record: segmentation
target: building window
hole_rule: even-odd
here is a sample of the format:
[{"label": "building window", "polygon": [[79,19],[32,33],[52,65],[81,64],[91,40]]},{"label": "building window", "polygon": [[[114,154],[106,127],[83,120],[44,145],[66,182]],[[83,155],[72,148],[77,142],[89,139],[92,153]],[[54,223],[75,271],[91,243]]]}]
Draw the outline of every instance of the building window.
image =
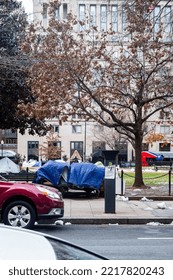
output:
[{"label": "building window", "polygon": [[101,5],[100,10],[100,27],[101,31],[106,31],[107,29],[107,5]]},{"label": "building window", "polygon": [[67,8],[67,4],[65,2],[63,5],[63,19],[66,19],[67,17],[68,9]]},{"label": "building window", "polygon": [[47,19],[48,11],[48,5],[45,3],[43,3],[43,19]]},{"label": "building window", "polygon": [[59,126],[54,126],[54,132],[59,133]]},{"label": "building window", "polygon": [[159,117],[160,119],[164,119],[164,112],[162,111],[159,112]]},{"label": "building window", "polygon": [[39,150],[38,152],[39,146],[39,142],[37,141],[28,141],[28,160],[32,159],[37,160],[38,160],[39,156],[38,158]]},{"label": "building window", "polygon": [[48,146],[53,146],[58,148],[61,149],[61,141],[48,141]]},{"label": "building window", "polygon": [[83,157],[83,141],[74,141],[70,142],[70,155],[71,157],[75,150],[77,150],[78,151],[81,157]]},{"label": "building window", "polygon": [[13,131],[10,129],[6,129],[2,131],[2,133],[5,139],[6,138],[12,138],[10,139],[14,138],[15,139],[16,138],[17,140],[17,131],[15,131],[17,130]]},{"label": "building window", "polygon": [[[111,15],[112,31],[116,33],[118,32],[118,6],[116,5],[112,5]],[[113,34],[112,39],[114,41],[116,40],[116,36],[117,35]]]},{"label": "building window", "polygon": [[171,147],[170,143],[165,144],[167,143],[159,143],[159,151],[165,151],[169,152],[171,148]]},{"label": "building window", "polygon": [[17,144],[17,139],[13,138],[6,138],[5,141],[6,144]]},{"label": "building window", "polygon": [[126,11],[124,5],[122,8],[122,28],[123,34],[124,32],[123,39],[124,41],[128,41],[129,37],[127,33],[127,30],[126,29],[128,24],[126,23],[128,23]]},{"label": "building window", "polygon": [[53,130],[55,133],[59,133],[59,126],[57,125],[52,125]]},{"label": "building window", "polygon": [[104,131],[104,127],[101,125],[94,125],[94,132],[103,132]]},{"label": "building window", "polygon": [[154,7],[152,11],[150,13],[150,18],[153,22],[153,33],[155,34],[159,31],[160,27],[160,6],[155,6],[157,7]]},{"label": "building window", "polygon": [[155,16],[154,21],[155,21],[154,24],[154,33],[157,33],[159,31],[160,27],[160,14],[159,16],[160,12],[160,7],[158,6],[156,6],[154,10],[154,18]]},{"label": "building window", "polygon": [[53,160],[62,158],[61,157],[61,141],[56,141],[52,140],[54,141],[48,141],[48,147],[47,151],[48,159],[52,159]]},{"label": "building window", "polygon": [[170,134],[170,126],[165,125],[161,125],[160,128],[160,133],[163,134]]},{"label": "building window", "polygon": [[77,120],[82,119],[82,114],[80,112],[72,115],[72,119]]},{"label": "building window", "polygon": [[92,144],[92,153],[93,153],[99,150],[105,150],[105,142],[103,141],[93,141]]},{"label": "building window", "polygon": [[90,26],[96,26],[96,5],[90,5]]},{"label": "building window", "polygon": [[172,37],[172,17],[171,19],[172,15],[171,6],[168,6],[163,8],[164,10],[164,39],[166,42],[170,42]]},{"label": "building window", "polygon": [[61,141],[57,141],[57,147],[61,149]]},{"label": "building window", "polygon": [[60,20],[60,6],[58,6],[55,11],[55,18],[56,20]]},{"label": "building window", "polygon": [[144,151],[148,151],[149,149],[149,144],[145,143],[142,143],[142,150]]},{"label": "building window", "polygon": [[79,18],[80,20],[83,24],[80,25],[80,29],[81,31],[85,29],[85,25],[86,15],[86,8],[84,4],[80,4],[79,7]]},{"label": "building window", "polygon": [[80,125],[72,125],[72,133],[82,133],[82,126]]}]

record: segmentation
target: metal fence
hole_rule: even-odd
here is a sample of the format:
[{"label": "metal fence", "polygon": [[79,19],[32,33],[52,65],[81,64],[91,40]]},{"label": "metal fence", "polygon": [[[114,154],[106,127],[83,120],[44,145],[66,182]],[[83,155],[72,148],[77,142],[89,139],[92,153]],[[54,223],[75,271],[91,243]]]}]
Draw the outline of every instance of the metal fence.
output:
[{"label": "metal fence", "polygon": [[29,172],[29,168],[26,168],[26,171],[24,171],[17,173],[0,173],[0,175],[4,177],[6,179],[10,181],[27,181],[25,182],[33,181],[35,177],[35,173]]},{"label": "metal fence", "polygon": [[[173,173],[172,168],[168,170],[168,171],[161,175],[158,174],[158,176],[152,178],[151,176],[151,178],[147,178],[143,177],[144,182],[147,181],[153,180],[157,180],[163,177],[167,177],[167,182],[166,189],[167,195],[171,196],[171,186]],[[122,192],[123,194],[123,186],[125,178],[126,175],[126,177],[130,177],[134,179],[135,179],[135,175],[128,174],[127,172],[124,172],[124,170],[121,170],[121,175],[120,173],[121,180],[121,184]],[[156,190],[157,192],[157,189]]]}]

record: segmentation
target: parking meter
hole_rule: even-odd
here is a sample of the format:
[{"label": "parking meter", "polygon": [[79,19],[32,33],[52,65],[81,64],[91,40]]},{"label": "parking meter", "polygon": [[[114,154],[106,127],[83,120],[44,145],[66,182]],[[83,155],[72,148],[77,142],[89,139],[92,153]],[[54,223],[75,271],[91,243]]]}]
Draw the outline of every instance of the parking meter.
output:
[{"label": "parking meter", "polygon": [[115,208],[115,197],[116,191],[115,193],[116,183],[116,179],[115,181],[116,175],[116,169],[114,165],[110,166],[106,166],[105,169],[104,190],[105,204],[105,213],[116,213]]}]

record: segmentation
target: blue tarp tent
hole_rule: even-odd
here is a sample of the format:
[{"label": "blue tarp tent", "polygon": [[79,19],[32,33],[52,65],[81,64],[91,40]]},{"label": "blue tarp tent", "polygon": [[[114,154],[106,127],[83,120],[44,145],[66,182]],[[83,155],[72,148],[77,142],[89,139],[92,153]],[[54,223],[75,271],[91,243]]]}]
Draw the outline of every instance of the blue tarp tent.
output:
[{"label": "blue tarp tent", "polygon": [[68,182],[79,187],[83,187],[84,188],[88,187],[92,188],[99,189],[104,178],[105,174],[105,168],[103,167],[99,167],[91,163],[73,163],[72,165],[71,163],[71,168],[69,176]]},{"label": "blue tarp tent", "polygon": [[[68,174],[70,168],[70,167],[68,163],[62,162],[58,162],[51,160],[50,160],[41,167],[37,170],[34,182],[38,184],[41,179],[45,179],[52,183],[53,185],[57,187],[59,183],[63,173],[64,172],[66,171]],[[68,179],[68,175],[67,173],[67,181]]]},{"label": "blue tarp tent", "polygon": [[49,160],[49,161],[37,170],[34,182],[36,183],[40,183],[42,179],[45,179],[50,182],[56,187],[60,187],[62,180],[61,180],[63,177],[63,185],[65,181],[67,187],[87,188],[96,189],[100,189],[105,173],[105,168],[103,167],[99,167],[92,163],[72,163],[70,166],[68,163]]}]

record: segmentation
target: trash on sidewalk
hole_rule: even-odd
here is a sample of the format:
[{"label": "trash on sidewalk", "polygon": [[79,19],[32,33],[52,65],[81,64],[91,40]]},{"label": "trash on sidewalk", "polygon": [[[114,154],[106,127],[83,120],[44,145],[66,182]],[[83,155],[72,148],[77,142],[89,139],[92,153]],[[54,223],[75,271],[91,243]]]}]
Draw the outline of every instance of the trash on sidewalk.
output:
[{"label": "trash on sidewalk", "polygon": [[123,201],[128,201],[130,199],[128,197],[117,195],[116,198],[116,200]]},{"label": "trash on sidewalk", "polygon": [[140,201],[152,201],[154,200],[148,199],[145,197],[144,197],[140,199],[142,200]]},{"label": "trash on sidewalk", "polygon": [[167,207],[165,203],[166,202],[160,202],[162,203],[158,203],[157,206],[159,209],[166,209]]}]

